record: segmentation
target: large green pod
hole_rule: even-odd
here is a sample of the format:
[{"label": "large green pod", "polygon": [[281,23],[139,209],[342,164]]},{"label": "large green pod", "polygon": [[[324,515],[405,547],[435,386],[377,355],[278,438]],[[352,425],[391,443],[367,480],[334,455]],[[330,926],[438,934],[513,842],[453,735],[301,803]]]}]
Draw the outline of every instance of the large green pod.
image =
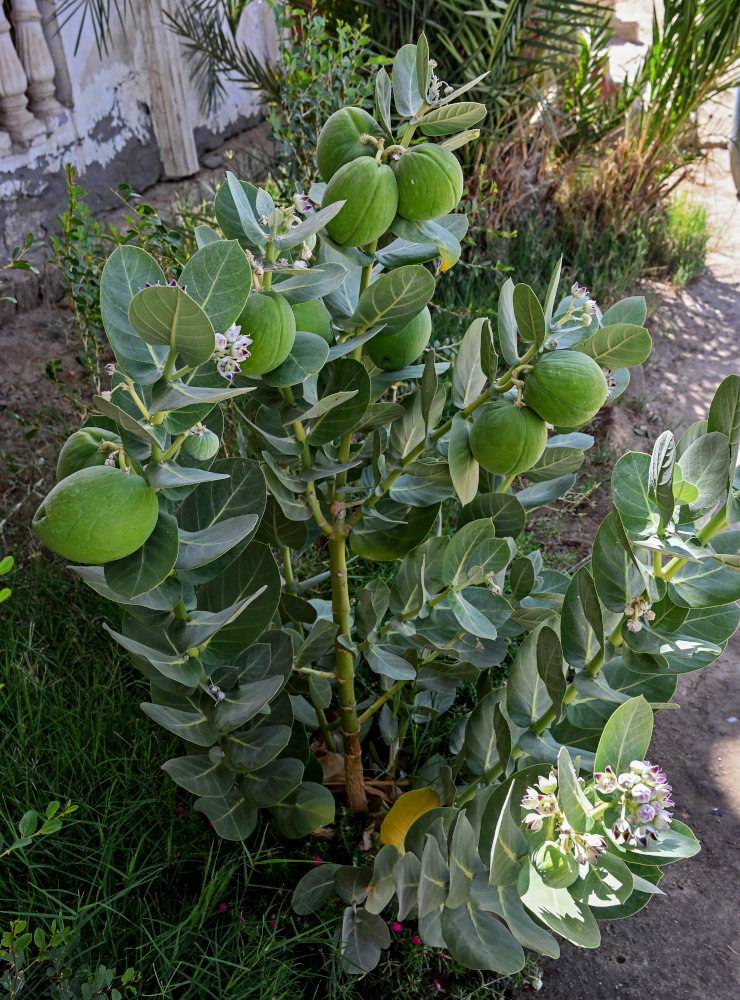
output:
[{"label": "large green pod", "polygon": [[483,404],[477,412],[469,437],[470,448],[473,455],[483,468],[492,473],[508,476],[523,472],[535,465],[543,453],[547,443],[547,429],[545,423],[530,409],[507,400],[502,399]]},{"label": "large green pod", "polygon": [[330,344],[334,341],[332,326],[332,319],[329,311],[321,299],[315,299],[295,304],[291,307],[294,315],[297,330],[314,333]]},{"label": "large green pod", "polygon": [[418,222],[430,220],[446,215],[457,206],[462,196],[463,186],[463,174],[458,160],[451,151],[440,145],[425,143],[408,149],[397,161],[392,163],[398,187],[398,214],[405,219]]},{"label": "large green pod", "polygon": [[432,330],[431,314],[426,306],[409,324],[395,335],[385,335],[381,332],[371,339],[367,346],[367,352],[373,362],[380,368],[387,371],[397,371],[411,364],[419,357],[430,341]]},{"label": "large green pod", "polygon": [[54,487],[38,509],[31,524],[42,543],[58,554],[74,562],[89,564],[102,564],[128,556],[140,548],[154,529],[159,511],[157,496],[142,477],[108,466],[94,466],[73,472]]},{"label": "large green pod", "polygon": [[326,226],[329,236],[339,245],[364,246],[373,242],[387,231],[396,214],[398,203],[398,191],[393,171],[388,165],[379,163],[368,157],[361,157],[341,167],[328,183],[324,194],[322,208],[341,200],[345,203],[338,213]]},{"label": "large green pod", "polygon": [[64,444],[58,458],[57,467],[57,479],[62,480],[71,474],[84,468],[103,465],[112,452],[112,449],[100,450],[101,442],[110,442],[121,449],[121,440],[118,434],[101,428],[90,426],[81,429],[73,433]]},{"label": "large green pod", "polygon": [[594,360],[581,352],[569,350],[556,350],[541,357],[535,364],[531,372],[526,375],[523,396],[525,403],[530,407],[544,420],[557,427],[568,428],[582,427],[592,419],[607,399],[608,387],[602,370]]},{"label": "large green pod", "polygon": [[328,182],[342,166],[362,156],[376,157],[377,147],[373,142],[363,143],[361,138],[364,133],[379,139],[386,137],[383,130],[369,113],[361,108],[349,106],[341,109],[332,114],[323,126],[319,135],[316,151],[317,162],[322,179]]},{"label": "large green pod", "polygon": [[246,375],[259,375],[273,370],[285,360],[293,346],[295,340],[296,326],[295,317],[288,301],[281,295],[275,292],[267,291],[250,295],[244,309],[237,322],[241,329],[241,335],[250,337],[253,342],[249,346],[250,356],[239,363],[241,372]]}]

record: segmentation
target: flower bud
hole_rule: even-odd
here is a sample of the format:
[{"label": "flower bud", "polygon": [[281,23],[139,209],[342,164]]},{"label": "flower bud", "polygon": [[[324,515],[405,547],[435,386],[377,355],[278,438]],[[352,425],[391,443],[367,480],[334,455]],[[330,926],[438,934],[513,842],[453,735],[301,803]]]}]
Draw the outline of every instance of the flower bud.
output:
[{"label": "flower bud", "polygon": [[594,774],[594,784],[597,791],[603,794],[610,794],[616,790],[617,786],[617,778],[611,766],[607,765],[604,772],[598,772]]},{"label": "flower bud", "polygon": [[654,806],[649,803],[643,803],[637,810],[637,817],[640,822],[644,824],[652,822],[656,814],[656,810]]},{"label": "flower bud", "polygon": [[648,803],[651,798],[651,790],[648,786],[641,782],[639,782],[633,786],[631,790],[631,796],[633,800],[639,803]]},{"label": "flower bud", "polygon": [[536,813],[530,813],[525,816],[524,821],[526,828],[531,832],[537,832],[541,830],[544,822],[542,817]]}]

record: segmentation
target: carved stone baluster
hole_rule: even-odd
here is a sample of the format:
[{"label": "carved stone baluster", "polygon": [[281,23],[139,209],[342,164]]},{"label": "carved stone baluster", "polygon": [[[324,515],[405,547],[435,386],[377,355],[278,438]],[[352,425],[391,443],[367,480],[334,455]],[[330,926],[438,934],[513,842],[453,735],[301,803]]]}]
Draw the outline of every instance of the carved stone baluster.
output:
[{"label": "carved stone baluster", "polygon": [[28,80],[27,90],[30,110],[37,116],[42,118],[48,123],[58,115],[62,108],[55,96],[55,67],[42,29],[41,16],[34,0],[12,0],[12,8],[11,17],[15,31],[16,48]]},{"label": "carved stone baluster", "polygon": [[0,127],[8,131],[13,141],[25,144],[45,132],[45,126],[31,115],[27,106],[26,90],[28,83],[26,75],[14,47],[10,34],[10,26],[0,2]]},{"label": "carved stone baluster", "polygon": [[9,135],[5,132],[0,132],[0,154],[4,154],[10,149],[11,145],[11,140]]}]

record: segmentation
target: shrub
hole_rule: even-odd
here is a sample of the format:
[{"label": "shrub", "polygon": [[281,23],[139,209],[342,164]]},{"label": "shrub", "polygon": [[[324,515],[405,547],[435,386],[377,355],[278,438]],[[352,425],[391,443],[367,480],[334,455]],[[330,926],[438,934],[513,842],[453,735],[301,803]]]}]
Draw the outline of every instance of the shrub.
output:
[{"label": "shrub", "polygon": [[[123,244],[109,257],[101,278],[101,315],[117,361],[86,425],[110,431],[108,462],[157,493],[159,514],[139,550],[101,565],[78,565],[73,571],[123,611],[120,627],[107,629],[151,684],[145,715],[184,742],[184,752],[162,765],[222,838],[244,842],[264,822],[295,841],[334,822],[336,798],[363,823],[369,812],[384,815],[377,841],[368,825],[366,855],[309,867],[292,896],[294,911],[306,917],[342,900],[341,961],[350,974],[373,969],[390,942],[387,917],[417,918],[419,938],[469,968],[512,974],[524,966],[524,948],[557,956],[556,933],[586,948],[599,944],[598,920],[630,915],[656,891],[662,865],[697,853],[696,838],[669,813],[673,803],[665,773],[647,757],[655,711],[671,701],[679,675],[715,660],[740,621],[736,485],[740,375],[725,378],[708,411],[677,443],[669,431],[659,436],[651,456],[629,452],[617,461],[612,480],[614,507],[595,536],[591,560],[572,576],[543,568],[542,552],[516,549],[529,511],[551,503],[571,488],[593,438],[579,427],[605,399],[615,400],[652,349],[642,298],[627,298],[603,312],[577,282],[561,299],[558,262],[542,302],[528,284],[505,282],[498,303],[497,339],[484,317],[467,327],[452,366],[426,359],[393,372],[377,368],[364,352],[374,336],[401,337],[435,295],[436,278],[456,264],[467,221],[456,213],[420,222],[396,214],[381,237],[356,246],[357,221],[380,212],[373,186],[362,199],[331,201],[322,186],[288,204],[229,173],[214,202],[218,227],[196,227],[197,250],[178,273],[166,272],[143,249]],[[440,86],[423,36],[376,76],[376,119],[385,136],[362,136],[375,152],[358,159],[386,166],[437,140],[452,155],[486,108]],[[514,413],[528,402],[523,447],[475,427],[492,406]],[[293,328],[289,306],[321,298],[332,319],[333,339]],[[240,415],[244,457],[218,457],[226,404]],[[94,501],[94,482],[87,467],[65,477],[64,488]],[[293,553],[311,551],[322,569],[307,581],[294,572]],[[278,342],[288,353],[257,375],[248,359],[266,357]],[[360,587],[348,566],[350,553],[371,567]],[[562,399],[551,369],[564,369],[574,398]],[[326,229],[348,211],[340,246]],[[54,527],[61,537],[73,512],[63,505]],[[244,330],[257,300],[263,321]],[[509,669],[508,687],[499,685],[501,664]],[[312,588],[327,580],[330,601]]]}]

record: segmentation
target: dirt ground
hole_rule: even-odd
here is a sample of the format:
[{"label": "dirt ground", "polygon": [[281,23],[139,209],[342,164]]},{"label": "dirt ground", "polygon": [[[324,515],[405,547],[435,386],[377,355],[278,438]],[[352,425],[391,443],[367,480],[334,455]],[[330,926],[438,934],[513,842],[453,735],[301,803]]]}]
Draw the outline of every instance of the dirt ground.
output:
[{"label": "dirt ground", "polygon": [[[678,818],[689,824],[703,845],[698,857],[669,867],[662,885],[665,893],[632,919],[603,925],[603,946],[592,953],[564,944],[559,962],[545,961],[541,996],[548,1000],[635,1000],[657,996],[680,1000],[736,1000],[740,995],[740,943],[738,911],[740,889],[740,721],[740,684],[740,635],[715,665],[680,679],[677,696],[681,711],[665,711],[657,717],[651,758],[665,766],[674,789]],[[607,443],[615,453],[650,448],[646,427],[651,439],[668,426],[678,433],[706,413],[715,387],[727,373],[740,372],[740,209],[732,183],[726,150],[717,150],[693,194],[707,206],[715,233],[705,272],[681,293],[659,285],[662,304],[649,324],[655,340],[654,355],[631,387],[631,408],[615,408],[606,431]],[[75,421],[75,398],[63,398],[43,371],[49,359],[57,360],[68,391],[87,392],[80,367],[75,361],[76,341],[70,330],[69,313],[47,304],[15,316],[0,316],[0,355],[3,377],[0,389],[0,439],[5,456],[0,461],[0,492],[5,498],[0,531],[29,514],[43,495],[48,467],[58,449],[60,420]],[[592,520],[597,525],[603,512],[599,503],[572,527],[572,544],[582,540]],[[728,128],[727,108],[715,131]],[[518,990],[516,1000],[527,1000],[532,991]],[[13,532],[5,533],[4,544],[12,542]]]}]

